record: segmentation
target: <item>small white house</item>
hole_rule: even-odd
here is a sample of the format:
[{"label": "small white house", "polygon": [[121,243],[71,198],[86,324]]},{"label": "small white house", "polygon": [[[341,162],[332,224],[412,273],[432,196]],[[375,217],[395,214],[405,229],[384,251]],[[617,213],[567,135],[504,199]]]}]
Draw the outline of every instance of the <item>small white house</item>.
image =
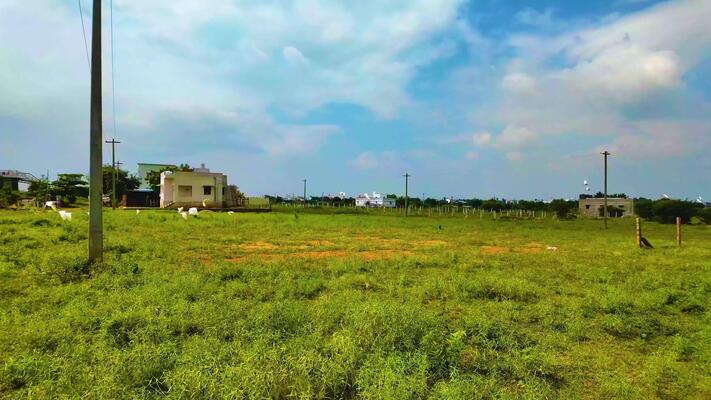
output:
[{"label": "small white house", "polygon": [[387,197],[379,193],[373,192],[372,195],[365,193],[356,197],[355,202],[356,207],[363,207],[386,208],[396,208],[396,199]]},{"label": "small white house", "polygon": [[161,173],[160,200],[160,208],[175,207],[199,207],[204,206],[208,208],[222,208],[234,205],[234,193],[228,185],[226,174],[210,172],[204,165],[191,171],[168,171]]}]

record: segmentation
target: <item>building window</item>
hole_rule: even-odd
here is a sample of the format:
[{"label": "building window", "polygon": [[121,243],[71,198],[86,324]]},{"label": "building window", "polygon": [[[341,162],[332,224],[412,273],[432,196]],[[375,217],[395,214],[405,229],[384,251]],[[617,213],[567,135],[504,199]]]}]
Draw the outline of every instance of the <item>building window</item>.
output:
[{"label": "building window", "polygon": [[192,186],[188,185],[179,185],[178,188],[178,196],[182,198],[192,198]]},{"label": "building window", "polygon": [[585,205],[586,210],[587,209],[590,209],[590,205],[588,204],[589,205]]},{"label": "building window", "polygon": [[225,193],[225,187],[222,187],[222,194],[224,197]]},{"label": "building window", "polygon": [[211,195],[212,193],[212,186],[203,186],[203,194],[206,195]]}]

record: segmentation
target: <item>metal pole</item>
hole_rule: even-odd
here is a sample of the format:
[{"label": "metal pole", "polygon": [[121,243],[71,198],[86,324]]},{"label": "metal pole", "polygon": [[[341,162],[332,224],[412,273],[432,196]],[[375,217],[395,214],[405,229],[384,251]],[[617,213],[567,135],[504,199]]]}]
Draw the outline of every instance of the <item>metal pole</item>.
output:
[{"label": "metal pole", "polygon": [[405,209],[405,216],[408,216],[408,182],[410,176],[412,176],[408,173],[407,172],[404,176],[405,178],[405,205],[404,203]]},{"label": "metal pole", "polygon": [[604,208],[603,213],[605,230],[608,228],[608,208],[607,185],[607,180],[608,160],[608,156],[612,153],[605,151],[601,153],[604,157]]},{"label": "metal pole", "polygon": [[91,83],[90,108],[90,203],[89,230],[89,249],[88,259],[90,263],[101,262],[103,254],[103,236],[102,203],[103,192],[102,175],[102,78],[101,51],[101,0],[93,0]]},{"label": "metal pole", "polygon": [[303,192],[304,206],[306,205],[307,187],[307,180],[305,179],[303,180],[304,186]]}]

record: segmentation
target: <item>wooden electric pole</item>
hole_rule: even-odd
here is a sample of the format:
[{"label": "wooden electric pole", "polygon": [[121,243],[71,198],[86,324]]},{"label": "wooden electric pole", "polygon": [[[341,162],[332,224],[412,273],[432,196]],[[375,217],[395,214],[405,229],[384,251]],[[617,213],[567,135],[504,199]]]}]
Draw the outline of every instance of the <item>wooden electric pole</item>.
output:
[{"label": "wooden electric pole", "polygon": [[408,173],[407,173],[404,175],[405,179],[405,200],[404,204],[405,208],[405,216],[408,216],[408,185],[409,177],[412,176]]},{"label": "wooden electric pole", "polygon": [[303,190],[303,194],[304,206],[306,205],[307,187],[307,180],[305,179],[303,179],[303,185],[304,183]]},{"label": "wooden electric pole", "polygon": [[101,262],[103,254],[103,230],[102,207],[103,196],[102,171],[102,153],[103,149],[102,124],[102,75],[101,52],[101,0],[93,0],[92,33],[90,115],[90,202],[89,229],[89,252],[88,259],[90,263]]},{"label": "wooden electric pole", "polygon": [[110,143],[112,146],[112,165],[113,171],[112,178],[112,208],[115,209],[116,207],[116,182],[118,173],[117,168],[115,157],[115,145],[121,143],[120,141],[116,141],[113,137],[112,140],[106,140],[105,143]]},{"label": "wooden electric pole", "polygon": [[608,186],[607,179],[608,172],[607,174],[608,168],[608,156],[612,154],[606,150],[601,153],[604,157],[604,208],[603,213],[605,230],[608,228],[608,192],[607,190]]}]

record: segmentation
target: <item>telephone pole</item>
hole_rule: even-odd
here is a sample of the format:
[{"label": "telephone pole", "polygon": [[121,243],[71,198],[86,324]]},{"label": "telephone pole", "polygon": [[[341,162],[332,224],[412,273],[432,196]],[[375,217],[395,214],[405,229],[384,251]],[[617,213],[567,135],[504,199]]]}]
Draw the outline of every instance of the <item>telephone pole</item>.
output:
[{"label": "telephone pole", "polygon": [[405,208],[405,217],[409,216],[408,215],[408,182],[410,176],[412,176],[408,173],[407,173],[404,175],[405,179],[405,200],[404,204]]},{"label": "telephone pole", "polygon": [[121,143],[120,141],[116,141],[113,137],[112,140],[106,140],[105,143],[110,143],[112,146],[112,166],[113,170],[112,179],[112,207],[115,211],[116,205],[116,182],[118,173],[117,170],[117,166],[115,158],[115,145]]},{"label": "telephone pole", "polygon": [[103,149],[102,124],[102,75],[101,52],[101,0],[93,0],[92,32],[91,92],[90,97],[90,202],[88,259],[89,263],[101,262],[103,255],[103,229],[102,206],[103,195],[102,172],[102,153]]},{"label": "telephone pole", "polygon": [[303,179],[303,184],[304,184],[303,188],[303,192],[304,206],[306,205],[307,187],[307,179]]},{"label": "telephone pole", "polygon": [[605,230],[608,228],[608,195],[607,189],[608,185],[607,182],[608,160],[608,156],[612,154],[606,150],[600,153],[604,156],[604,208],[603,213]]}]

